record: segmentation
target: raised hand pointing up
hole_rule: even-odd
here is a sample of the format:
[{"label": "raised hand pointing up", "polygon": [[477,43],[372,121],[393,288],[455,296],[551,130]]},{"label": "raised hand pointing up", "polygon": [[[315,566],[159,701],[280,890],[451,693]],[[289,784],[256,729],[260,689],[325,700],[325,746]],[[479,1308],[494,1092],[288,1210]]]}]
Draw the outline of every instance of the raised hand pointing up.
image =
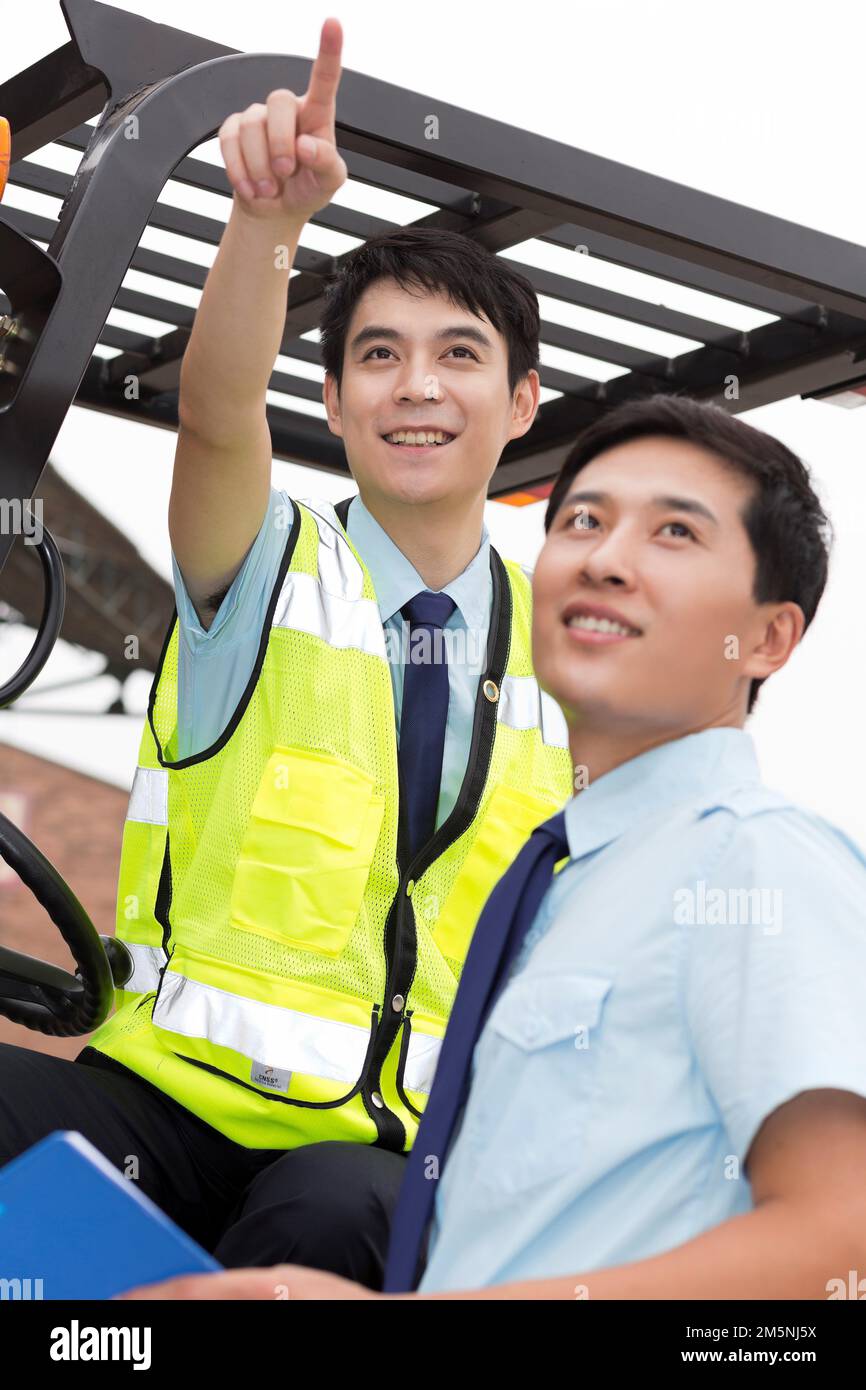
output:
[{"label": "raised hand pointing up", "polygon": [[341,73],[342,30],[339,21],[329,17],[322,26],[319,51],[312,68],[308,90],[301,98],[287,89],[276,89],[267,96],[266,103],[254,103],[243,112],[230,114],[219,129],[220,148],[229,181],[244,212],[261,218],[290,216],[304,221],[328,203],[347,177],[347,166],[337,151],[335,133],[336,95]]}]

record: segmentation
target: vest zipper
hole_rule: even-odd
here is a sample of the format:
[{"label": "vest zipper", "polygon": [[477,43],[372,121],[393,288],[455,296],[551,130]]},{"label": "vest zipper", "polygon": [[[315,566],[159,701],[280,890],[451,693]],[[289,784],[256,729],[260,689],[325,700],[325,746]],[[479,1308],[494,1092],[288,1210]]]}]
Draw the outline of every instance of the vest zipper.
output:
[{"label": "vest zipper", "polygon": [[167,827],[163,859],[153,911],[154,920],[162,927],[162,947],[166,960],[160,970],[160,979],[157,995],[162,983],[162,978],[172,953],[169,949],[172,932],[170,914],[173,896],[173,880],[170,853],[170,835]]},{"label": "vest zipper", "polygon": [[411,1035],[411,1018],[413,1011],[406,1007],[403,1022],[403,1029],[397,1066],[396,1079],[396,1088],[398,1096],[405,1108],[416,1118],[420,1121],[423,1116],[423,1112],[418,1110],[409,1100],[405,1093],[404,1080],[406,1063]]}]

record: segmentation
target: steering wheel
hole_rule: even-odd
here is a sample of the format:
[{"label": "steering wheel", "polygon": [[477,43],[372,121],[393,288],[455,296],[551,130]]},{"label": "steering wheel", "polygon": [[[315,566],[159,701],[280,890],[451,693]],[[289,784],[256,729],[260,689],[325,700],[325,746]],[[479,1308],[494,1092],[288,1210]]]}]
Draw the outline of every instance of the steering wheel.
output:
[{"label": "steering wheel", "polygon": [[[0,946],[0,1014],[35,1030],[57,1036],[73,1036],[91,1032],[106,1018],[112,1006],[114,988],[125,985],[134,970],[131,954],[120,940],[100,934],[65,880],[26,835],[0,812],[0,854],[38,900],[62,934],[77,966],[75,974],[46,962]],[[18,672],[0,690],[0,709],[12,704],[38,676],[52,651],[60,631],[65,605],[65,581],[61,556],[48,528],[41,527],[41,539],[35,544],[43,569],[45,596],[44,609],[34,644]]]}]

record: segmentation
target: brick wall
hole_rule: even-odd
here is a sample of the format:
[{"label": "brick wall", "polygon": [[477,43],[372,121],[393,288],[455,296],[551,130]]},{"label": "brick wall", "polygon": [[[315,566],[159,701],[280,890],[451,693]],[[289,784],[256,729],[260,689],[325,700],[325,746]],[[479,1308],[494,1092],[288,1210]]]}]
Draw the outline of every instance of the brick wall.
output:
[{"label": "brick wall", "polygon": [[[129,795],[121,789],[0,742],[0,811],[25,832],[71,887],[100,934],[113,934],[117,882],[123,824]],[[13,874],[0,855],[0,944],[73,971],[75,965],[63,939],[43,908]],[[31,1030],[0,1016],[0,1041],[73,1059],[87,1043],[87,1035],[62,1040]]]}]

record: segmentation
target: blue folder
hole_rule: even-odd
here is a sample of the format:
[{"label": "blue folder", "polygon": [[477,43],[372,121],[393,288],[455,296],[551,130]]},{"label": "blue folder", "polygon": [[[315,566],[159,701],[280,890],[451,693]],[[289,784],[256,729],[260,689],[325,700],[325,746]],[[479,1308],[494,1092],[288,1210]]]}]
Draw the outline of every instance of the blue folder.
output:
[{"label": "blue folder", "polygon": [[106,1299],[141,1285],[185,1274],[217,1271],[223,1267],[189,1237],[79,1132],[57,1130],[0,1169],[0,1279],[20,1281],[20,1285],[4,1285],[13,1297],[55,1299]]}]

